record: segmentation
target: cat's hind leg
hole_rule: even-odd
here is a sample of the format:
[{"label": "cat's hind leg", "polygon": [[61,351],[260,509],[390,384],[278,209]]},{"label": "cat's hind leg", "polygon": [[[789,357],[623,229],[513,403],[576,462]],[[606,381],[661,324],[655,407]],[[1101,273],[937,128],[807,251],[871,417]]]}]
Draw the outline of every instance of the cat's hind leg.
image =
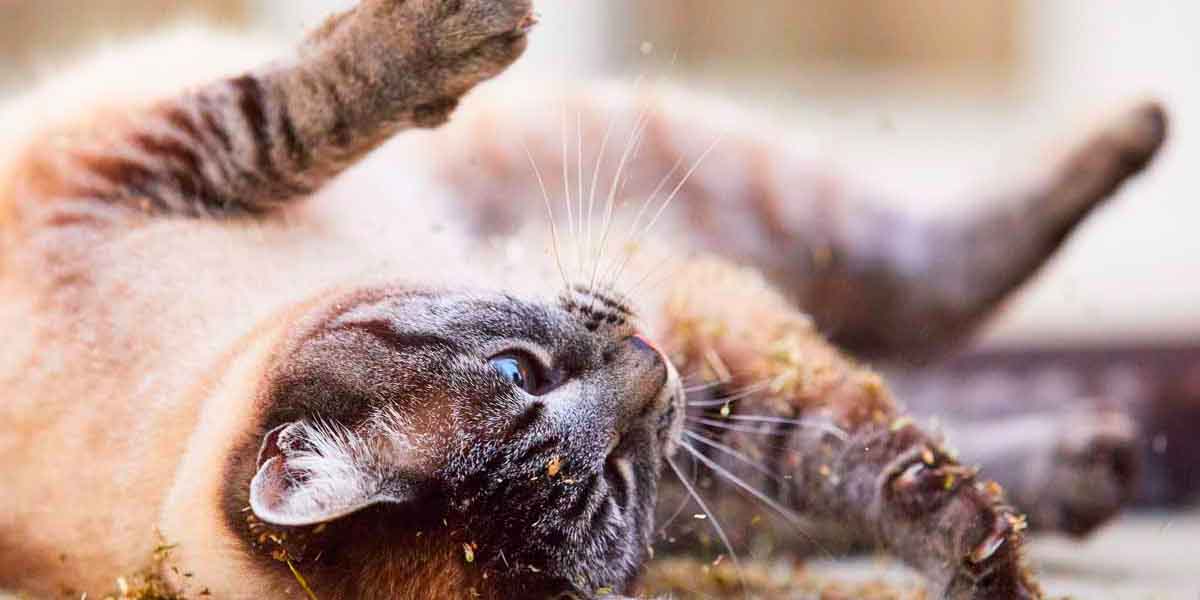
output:
[{"label": "cat's hind leg", "polygon": [[291,199],[306,196],[390,136],[405,128],[438,126],[446,120],[461,96],[478,83],[501,72],[522,53],[533,18],[529,0],[363,0],[356,8],[332,18],[308,38],[295,56],[140,107],[120,109],[32,140],[1,195],[16,211],[49,200],[87,198],[148,213],[197,216],[262,213]]},{"label": "cat's hind leg", "polygon": [[1027,515],[1031,528],[1039,533],[1058,532],[1077,537],[1086,536],[1110,520],[1132,500],[1137,489],[1140,458],[1138,429],[1132,419],[1118,412],[1077,412],[1029,414],[968,421],[942,421],[949,443],[966,460],[978,465],[988,477],[1004,483],[1008,498]]},{"label": "cat's hind leg", "polygon": [[[594,198],[598,180],[600,208],[615,179],[618,202],[629,201],[631,214],[649,200],[652,214],[672,194],[675,200],[657,223],[656,235],[676,234],[696,247],[760,269],[799,303],[839,345],[859,355],[906,359],[943,351],[967,337],[1001,300],[1031,277],[1093,209],[1149,164],[1166,138],[1166,111],[1156,102],[1143,102],[1105,121],[1069,146],[1069,150],[1024,176],[976,192],[987,199],[970,212],[929,218],[874,198],[867,173],[839,169],[799,150],[786,134],[759,125],[718,101],[681,93],[641,94],[628,89],[603,88],[564,98],[522,94],[501,116],[488,111],[468,114],[445,132],[465,154],[450,164],[484,163],[485,169],[448,169],[445,177],[472,214],[499,216],[495,220],[511,223],[523,218],[545,218],[541,190],[516,140],[525,140],[551,194],[565,194],[554,206],[557,216],[568,217],[574,200],[574,224],[559,229],[583,235],[604,219],[579,198]],[[637,148],[625,162],[620,155],[630,147]]]}]

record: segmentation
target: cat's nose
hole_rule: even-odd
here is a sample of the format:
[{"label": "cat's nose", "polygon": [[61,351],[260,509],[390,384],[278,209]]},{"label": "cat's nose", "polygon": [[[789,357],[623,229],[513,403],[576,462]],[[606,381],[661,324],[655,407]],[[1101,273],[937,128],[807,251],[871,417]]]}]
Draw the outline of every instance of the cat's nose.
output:
[{"label": "cat's nose", "polygon": [[628,369],[630,389],[624,399],[626,412],[635,418],[644,416],[656,408],[657,401],[670,376],[666,358],[655,345],[642,335],[636,334],[628,337],[622,342],[625,367]]},{"label": "cat's nose", "polygon": [[662,354],[655,345],[646,338],[638,333],[627,338],[627,344],[636,352],[651,355],[661,360]]}]

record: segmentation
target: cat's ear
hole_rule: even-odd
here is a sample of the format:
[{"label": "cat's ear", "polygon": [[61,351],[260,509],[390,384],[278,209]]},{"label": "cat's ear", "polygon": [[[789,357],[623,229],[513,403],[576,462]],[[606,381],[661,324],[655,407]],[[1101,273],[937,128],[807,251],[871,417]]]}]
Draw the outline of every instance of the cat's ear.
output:
[{"label": "cat's ear", "polygon": [[265,435],[257,458],[257,472],[250,483],[250,505],[256,517],[267,523],[284,526],[308,526],[330,521],[353,513],[375,504],[405,502],[410,495],[404,484],[389,475],[388,461],[380,460],[378,447],[354,432],[340,426],[299,421],[278,426]]}]

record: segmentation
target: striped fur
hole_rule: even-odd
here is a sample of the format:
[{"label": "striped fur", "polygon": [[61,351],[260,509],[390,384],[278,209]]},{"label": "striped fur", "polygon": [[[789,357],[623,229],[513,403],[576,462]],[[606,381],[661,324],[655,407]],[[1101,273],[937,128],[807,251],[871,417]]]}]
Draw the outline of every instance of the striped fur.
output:
[{"label": "striped fur", "polygon": [[390,136],[405,129],[435,127],[445,122],[461,96],[478,83],[499,73],[521,54],[525,46],[524,32],[533,23],[528,2],[467,3],[456,10],[419,2],[372,0],[353,12],[335,17],[309,37],[298,59],[274,63],[249,73],[203,86],[188,93],[93,124],[90,132],[71,132],[80,142],[73,147],[33,148],[23,171],[42,197],[95,198],[149,213],[188,216],[219,216],[263,213],[271,208],[308,195]]}]

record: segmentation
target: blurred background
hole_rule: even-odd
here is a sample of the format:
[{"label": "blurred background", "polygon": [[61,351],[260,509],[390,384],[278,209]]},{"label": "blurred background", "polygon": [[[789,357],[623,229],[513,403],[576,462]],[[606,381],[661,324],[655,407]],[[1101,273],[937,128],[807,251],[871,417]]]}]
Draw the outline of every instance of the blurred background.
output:
[{"label": "blurred background", "polygon": [[[516,69],[523,77],[581,82],[599,78],[677,83],[725,97],[818,155],[847,166],[881,192],[880,199],[914,211],[962,211],[988,199],[989,185],[1042,165],[1060,143],[1073,139],[1095,119],[1143,96],[1160,97],[1172,115],[1171,138],[1155,165],[1095,213],[1044,271],[997,315],[972,351],[948,367],[962,385],[943,387],[978,417],[996,397],[1046,409],[1087,398],[1139,416],[1148,458],[1138,500],[1142,512],[1125,517],[1085,543],[1038,539],[1034,552],[1052,591],[1101,598],[1198,598],[1200,594],[1193,544],[1200,536],[1200,518],[1194,516],[1200,485],[1200,190],[1200,3],[1181,0],[754,0],[542,0],[542,21],[527,57]],[[0,0],[0,97],[18,93],[38,77],[53,75],[58,64],[103,43],[183,21],[295,40],[330,12],[353,3],[343,0]],[[902,389],[922,389],[921,375],[906,370],[895,375]]]}]

